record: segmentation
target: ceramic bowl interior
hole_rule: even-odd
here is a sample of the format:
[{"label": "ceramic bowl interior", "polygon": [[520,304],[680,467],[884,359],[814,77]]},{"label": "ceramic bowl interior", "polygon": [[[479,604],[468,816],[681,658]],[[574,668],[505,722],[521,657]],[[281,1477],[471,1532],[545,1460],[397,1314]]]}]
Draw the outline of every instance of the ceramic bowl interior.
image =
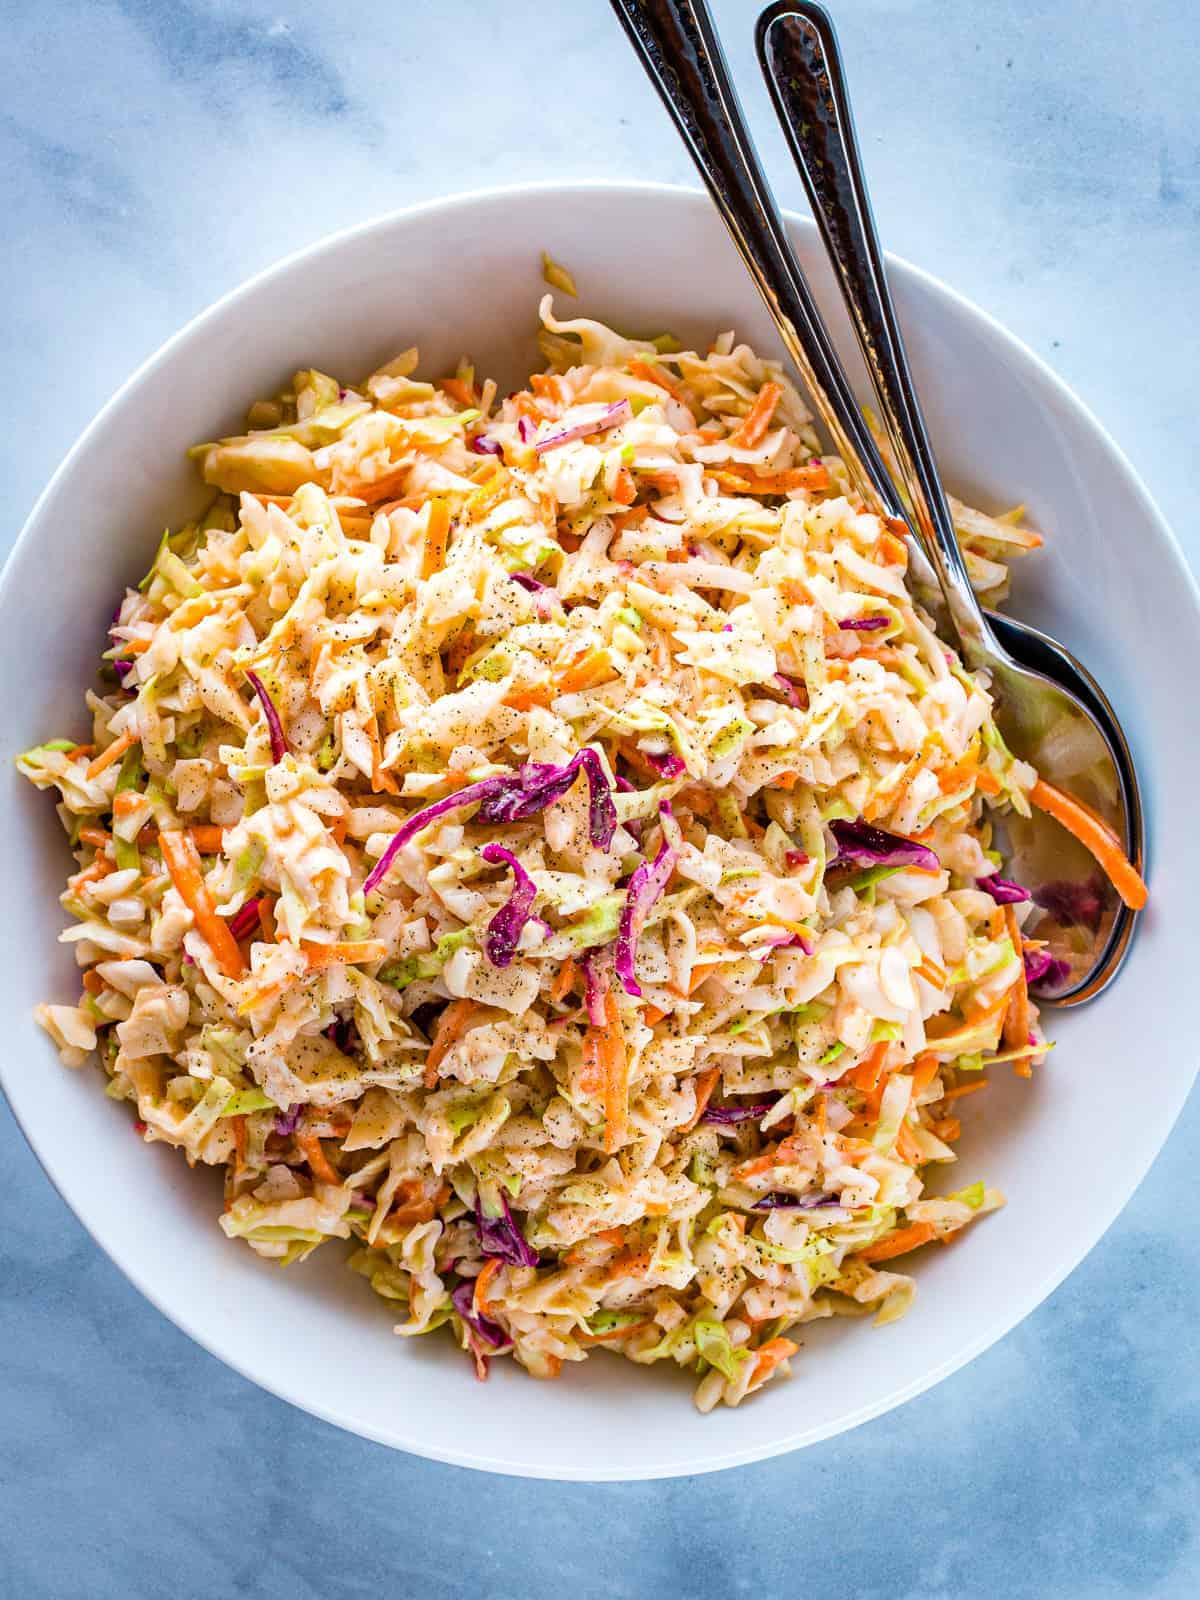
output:
[{"label": "ceramic bowl interior", "polygon": [[[794,1377],[737,1410],[700,1418],[679,1372],[638,1368],[603,1354],[545,1384],[500,1361],[484,1386],[447,1337],[402,1341],[392,1335],[393,1315],[330,1246],[283,1273],[219,1232],[219,1182],[163,1148],[144,1148],[131,1136],[128,1109],[105,1098],[95,1069],[67,1072],[30,1018],[35,1001],[78,993],[71,951],[54,941],[65,917],[56,903],[69,858],[50,801],[10,773],[0,793],[13,905],[23,934],[9,942],[0,980],[10,1031],[1,1069],[9,1100],[49,1175],[98,1242],[152,1301],[195,1339],[256,1382],[343,1427],[416,1453],[477,1467],[545,1477],[601,1479],[697,1473],[787,1450],[843,1430],[918,1393],[991,1344],[1038,1303],[1093,1246],[1142,1177],[1177,1116],[1193,1077],[1194,906],[1200,901],[1200,862],[1181,797],[1197,793],[1200,759],[1186,731],[1185,696],[1200,677],[1197,593],[1179,552],[1142,486],[1102,428],[1038,360],[986,316],[929,277],[897,261],[892,279],[941,464],[952,489],[991,510],[1024,500],[1047,545],[1020,570],[1013,609],[1065,640],[1097,674],[1126,723],[1145,784],[1154,897],[1126,971],[1104,999],[1050,1024],[1060,1044],[1030,1084],[995,1072],[997,1087],[967,1104],[955,1184],[983,1177],[1005,1189],[1010,1203],[953,1250],[923,1253],[914,1309],[886,1330],[842,1320],[805,1329]],[[389,217],[319,244],[260,276],[182,331],[121,390],[73,450],[33,513],[0,590],[0,680],[10,685],[2,738],[7,756],[49,735],[84,733],[81,705],[120,586],[143,573],[163,525],[182,521],[200,498],[184,449],[239,427],[246,404],[309,365],[354,379],[414,342],[429,376],[447,372],[464,351],[505,386],[520,384],[537,361],[533,335],[543,247],[577,276],[581,311],[643,335],[666,330],[701,348],[723,328],[774,352],[773,330],[713,211],[699,194],[650,186],[559,185],[471,195]],[[793,236],[831,320],[842,326],[812,225],[796,221]]]}]

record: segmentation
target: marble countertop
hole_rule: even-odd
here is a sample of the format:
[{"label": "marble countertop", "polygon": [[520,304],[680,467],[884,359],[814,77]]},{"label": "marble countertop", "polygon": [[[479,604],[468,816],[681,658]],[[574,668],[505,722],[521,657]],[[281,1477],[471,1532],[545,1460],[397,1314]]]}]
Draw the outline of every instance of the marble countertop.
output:
[{"label": "marble countertop", "polygon": [[[1079,1270],[1016,1333],[932,1392],[855,1432],[784,1459],[697,1480],[597,1487],[519,1483],[423,1462],[349,1437],[260,1392],[190,1343],[143,1300],[96,1249],[46,1181],[7,1112],[0,1115],[7,1225],[0,1237],[0,1381],[3,1591],[26,1600],[184,1595],[375,1596],[393,1584],[436,1600],[491,1600],[570,1593],[616,1600],[697,1589],[724,1594],[850,1596],[857,1600],[1189,1600],[1200,1591],[1200,1383],[1194,1358],[1200,1247],[1188,1207],[1200,1146],[1200,1108],[1194,1100],[1135,1201]],[[552,176],[636,176],[691,182],[688,163],[602,0],[470,5],[458,0],[317,7],[290,0],[43,0],[35,7],[3,6],[0,189],[8,245],[0,256],[0,361],[9,375],[0,448],[4,549],[77,432],[130,370],[191,315],[274,258],[359,218],[463,188]],[[1200,261],[1200,36],[1185,0],[1146,0],[1135,15],[1115,0],[846,0],[836,6],[882,230],[891,247],[952,283],[1023,337],[1094,407],[1142,472],[1196,565],[1200,468],[1191,426],[1200,339],[1190,308]],[[715,9],[782,196],[802,204],[751,60],[751,0],[716,0]]]}]

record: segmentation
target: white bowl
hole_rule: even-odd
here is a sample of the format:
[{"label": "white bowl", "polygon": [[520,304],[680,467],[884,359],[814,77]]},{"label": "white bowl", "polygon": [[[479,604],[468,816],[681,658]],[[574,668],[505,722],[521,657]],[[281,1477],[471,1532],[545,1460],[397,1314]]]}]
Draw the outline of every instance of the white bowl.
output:
[{"label": "white bowl", "polygon": [[[1016,609],[1070,644],[1101,679],[1126,723],[1145,784],[1154,872],[1151,906],[1120,984],[1095,1005],[1050,1023],[1060,1044],[1030,1084],[995,1073],[997,1087],[964,1107],[960,1181],[984,1177],[1006,1190],[1010,1204],[954,1247],[919,1262],[919,1297],[907,1318],[882,1330],[843,1320],[806,1329],[794,1376],[737,1410],[699,1417],[685,1376],[600,1356],[546,1384],[501,1361],[483,1386],[448,1338],[397,1340],[390,1311],[330,1248],[283,1273],[220,1233],[217,1178],[132,1137],[128,1108],[105,1099],[96,1070],[66,1071],[30,1016],[39,998],[73,999],[78,981],[70,951],[55,943],[67,851],[50,802],[7,769],[0,828],[9,842],[9,904],[25,933],[9,942],[0,988],[11,1031],[2,1059],[4,1089],[46,1171],[98,1242],[150,1300],[204,1346],[262,1386],[337,1424],[393,1446],[462,1465],[547,1478],[619,1479],[696,1473],[754,1460],[832,1435],[916,1395],[989,1346],[1037,1305],[1088,1252],[1124,1205],[1172,1127],[1193,1077],[1195,908],[1200,902],[1200,859],[1191,828],[1200,762],[1183,707],[1200,674],[1197,592],[1179,551],[1137,477],[1095,419],[1034,356],[976,308],[898,260],[892,278],[941,461],[950,485],[989,508],[1024,500],[1048,545],[1022,567]],[[585,310],[633,333],[671,332],[701,345],[730,325],[761,349],[777,349],[771,327],[707,200],[663,187],[580,184],[485,192],[415,209],[326,240],[257,277],[174,337],[110,402],[66,459],[30,517],[0,588],[0,681],[7,683],[6,756],[51,735],[85,731],[81,703],[120,587],[143,572],[163,524],[182,521],[199,497],[184,449],[237,427],[246,404],[307,364],[353,378],[413,342],[434,375],[468,351],[482,371],[514,384],[530,371],[542,248],[575,272]],[[796,221],[792,233],[829,311],[835,302],[812,225]]]}]

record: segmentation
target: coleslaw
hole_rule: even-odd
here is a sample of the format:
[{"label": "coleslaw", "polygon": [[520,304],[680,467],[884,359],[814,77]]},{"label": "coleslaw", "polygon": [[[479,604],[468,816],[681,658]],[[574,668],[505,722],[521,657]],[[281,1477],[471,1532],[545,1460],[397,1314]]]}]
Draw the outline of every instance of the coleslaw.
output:
[{"label": "coleslaw", "polygon": [[[337,1239],[410,1336],[448,1326],[482,1375],[500,1354],[547,1378],[602,1346],[643,1365],[667,1360],[695,1374],[697,1406],[735,1405],[789,1367],[803,1323],[868,1310],[886,1324],[908,1308],[915,1280],[895,1264],[1003,1204],[981,1177],[933,1196],[930,1170],[954,1163],[960,1105],[1004,1061],[1027,1077],[1049,1049],[1031,992],[1050,960],[1022,931],[1029,896],[1002,876],[992,816],[1071,804],[1003,745],[984,680],[966,671],[910,597],[902,532],[861,509],[784,370],[723,334],[704,355],[555,314],[541,302],[543,371],[506,398],[466,362],[439,383],[420,380],[412,348],[351,389],[312,369],[249,412],[247,432],[193,452],[214,499],[202,518],[163,536],[150,570],[117,609],[87,744],[55,738],[19,757],[24,776],[56,793],[76,863],[62,898],[83,985],[77,1000],[37,1008],[67,1066],[100,1058],[111,1097],[131,1103],[143,1137],[225,1170],[224,1233],[286,1267]],[[1002,519],[953,504],[972,579],[992,603],[1005,594],[1009,559],[1041,542],[1016,513]]]}]

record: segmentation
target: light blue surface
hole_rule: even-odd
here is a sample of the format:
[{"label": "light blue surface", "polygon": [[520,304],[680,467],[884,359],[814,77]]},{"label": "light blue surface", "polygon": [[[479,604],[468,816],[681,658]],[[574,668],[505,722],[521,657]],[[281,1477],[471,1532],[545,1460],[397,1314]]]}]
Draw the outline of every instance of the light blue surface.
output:
[{"label": "light blue surface", "polygon": [[[679,1592],[872,1600],[1190,1600],[1200,1592],[1200,1390],[1194,1357],[1200,1250],[1193,1218],[1200,1108],[1194,1100],[1146,1184],[1098,1249],[1036,1315],[974,1365],[896,1413],[793,1457],[696,1481],[597,1488],[518,1483],[420,1462],[343,1435],[258,1391],[191,1344],[141,1299],[98,1252],[48,1184],[7,1113],[0,1120],[6,1227],[0,1239],[0,1593],[24,1600],[243,1594],[296,1600],[394,1593],[487,1600],[572,1594],[613,1600]],[[127,373],[188,317],[272,259],[363,216],[468,187],[533,178],[608,175],[691,181],[688,164],[602,0],[316,5],[152,0],[4,2],[0,46],[6,92],[0,119],[0,187],[7,247],[0,255],[0,357],[7,390],[0,460],[6,542],[79,430]],[[1072,382],[1126,448],[1197,563],[1193,508],[1200,498],[1193,392],[1200,351],[1193,306],[1200,259],[1200,45],[1186,0],[1127,7],[1114,0],[847,0],[837,8],[882,228],[889,245],[990,309]],[[715,6],[783,196],[800,199],[751,62],[749,0]]]}]

